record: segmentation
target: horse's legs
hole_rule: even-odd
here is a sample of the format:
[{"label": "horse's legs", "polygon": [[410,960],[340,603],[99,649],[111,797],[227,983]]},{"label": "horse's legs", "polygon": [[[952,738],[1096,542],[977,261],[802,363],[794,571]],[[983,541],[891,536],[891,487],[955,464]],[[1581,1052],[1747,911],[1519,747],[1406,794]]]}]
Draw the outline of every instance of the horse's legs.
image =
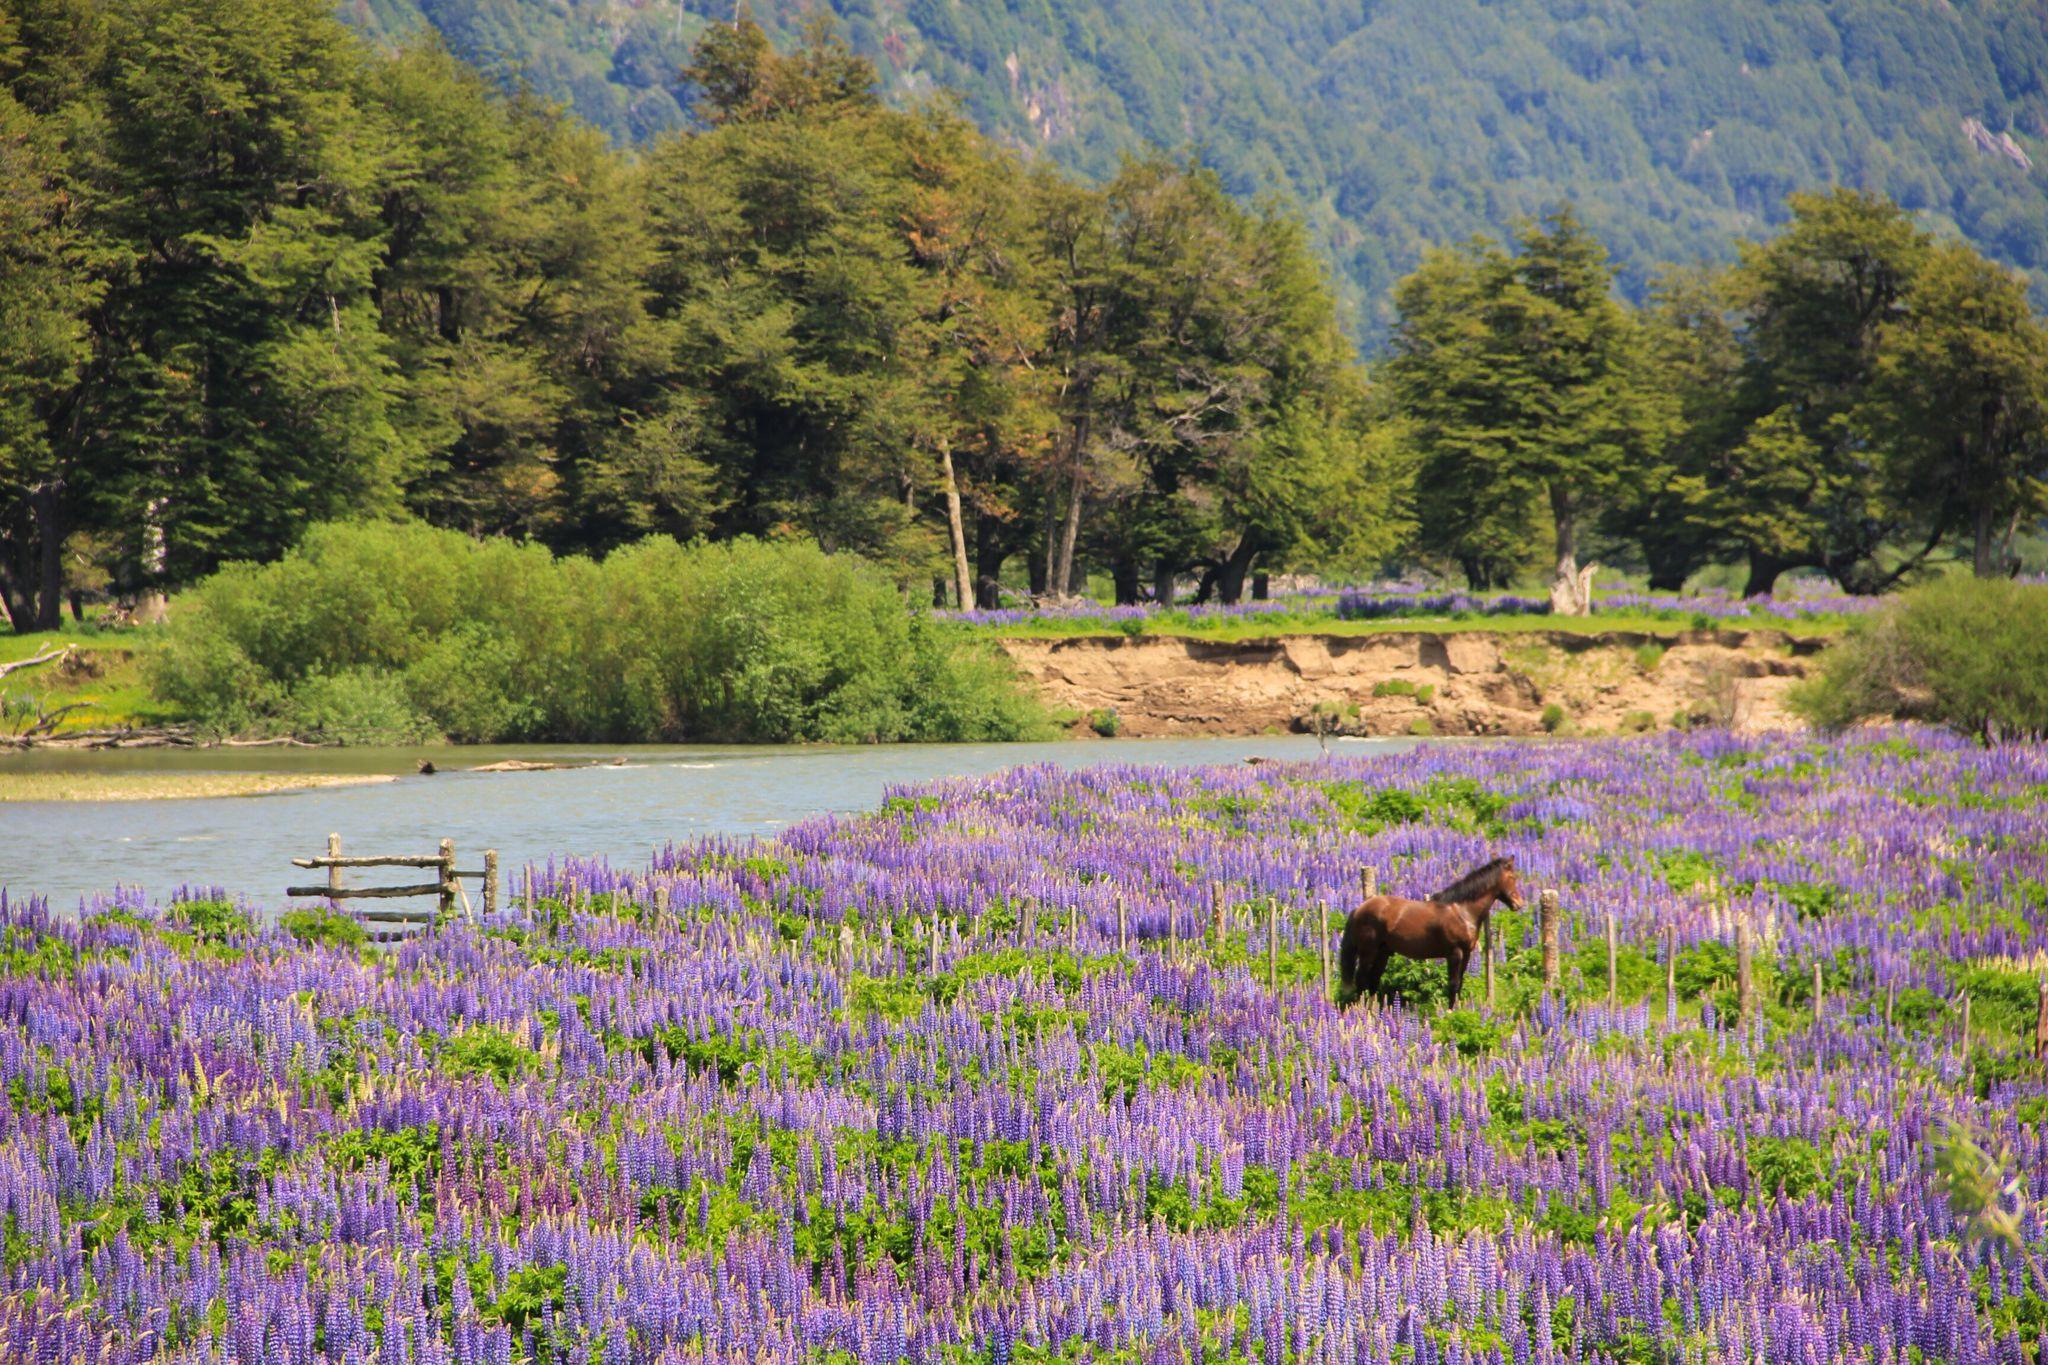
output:
[{"label": "horse's legs", "polygon": [[1389,955],[1386,946],[1375,944],[1367,952],[1360,977],[1363,991],[1372,995],[1377,999],[1384,1000],[1381,990],[1381,983]]},{"label": "horse's legs", "polygon": [[1470,954],[1466,952],[1453,952],[1447,959],[1447,1007],[1453,1009],[1457,1006]]}]

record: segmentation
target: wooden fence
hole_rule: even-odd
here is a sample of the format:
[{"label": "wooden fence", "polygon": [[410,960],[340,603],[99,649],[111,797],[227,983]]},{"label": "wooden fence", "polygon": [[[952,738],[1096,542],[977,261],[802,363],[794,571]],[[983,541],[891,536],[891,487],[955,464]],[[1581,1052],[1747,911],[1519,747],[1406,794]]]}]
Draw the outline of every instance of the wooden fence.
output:
[{"label": "wooden fence", "polygon": [[[442,839],[437,854],[343,856],[340,834],[329,834],[326,856],[292,859],[294,867],[327,870],[326,885],[287,887],[287,897],[319,897],[329,901],[414,899],[431,896],[437,901],[434,909],[398,908],[365,908],[349,912],[366,927],[371,942],[399,942],[431,928],[436,923],[460,912],[472,919],[476,913],[460,880],[466,876],[480,881],[483,914],[490,915],[498,909],[498,853],[486,849],[481,870],[457,870],[454,841]],[[343,869],[377,867],[434,869],[435,881],[383,886],[346,886]]]}]

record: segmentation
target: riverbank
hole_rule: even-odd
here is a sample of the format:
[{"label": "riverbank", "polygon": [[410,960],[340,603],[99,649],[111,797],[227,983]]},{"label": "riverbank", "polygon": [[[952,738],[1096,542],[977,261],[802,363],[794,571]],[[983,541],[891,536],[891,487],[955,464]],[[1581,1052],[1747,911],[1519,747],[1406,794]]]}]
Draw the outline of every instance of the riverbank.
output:
[{"label": "riverbank", "polygon": [[392,774],[339,774],[272,772],[27,772],[0,770],[0,804],[31,802],[120,802],[262,796],[324,788],[378,784],[396,780]]},{"label": "riverbank", "polygon": [[1235,640],[1182,636],[1003,638],[1000,646],[1049,706],[1075,717],[1074,728],[1134,737],[1324,732],[1351,735],[1515,736],[1634,733],[1706,723],[1750,733],[1796,725],[1785,696],[1826,645],[1826,636],[1782,630],[1500,630],[1491,625],[1459,631],[1381,629],[1367,633],[1322,632]]}]

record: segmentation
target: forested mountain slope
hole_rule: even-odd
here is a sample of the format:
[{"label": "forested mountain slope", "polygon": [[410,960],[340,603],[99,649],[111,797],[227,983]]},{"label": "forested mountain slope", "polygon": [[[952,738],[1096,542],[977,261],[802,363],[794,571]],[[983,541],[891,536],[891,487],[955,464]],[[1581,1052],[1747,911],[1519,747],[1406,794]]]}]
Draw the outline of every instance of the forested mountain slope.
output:
[{"label": "forested mountain slope", "polygon": [[[2048,270],[2048,7],[2031,0],[1604,0],[832,0],[850,42],[877,62],[891,99],[912,102],[941,87],[959,91],[984,128],[1096,174],[1138,145],[1196,146],[1240,193],[1276,192],[1300,202],[1349,285],[1365,334],[1382,329],[1390,282],[1414,264],[1422,245],[1491,230],[1568,194],[1614,251],[1633,290],[1660,261],[1726,257],[1734,240],[1781,219],[1787,190],[1836,182],[1882,191],[2013,265]],[[557,0],[343,0],[349,18],[386,40],[431,23],[464,58],[570,104],[621,139],[641,139],[685,119],[675,76],[703,25],[732,15],[732,0],[645,4]],[[815,0],[752,0],[750,11],[774,32],[800,26]]]}]

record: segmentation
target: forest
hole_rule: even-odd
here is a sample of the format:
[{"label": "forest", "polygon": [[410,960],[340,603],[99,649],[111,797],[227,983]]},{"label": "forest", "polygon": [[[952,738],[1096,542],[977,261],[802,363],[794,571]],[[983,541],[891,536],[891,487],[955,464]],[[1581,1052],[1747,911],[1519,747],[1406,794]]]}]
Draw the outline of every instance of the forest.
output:
[{"label": "forest", "polygon": [[1098,577],[1120,601],[1238,600],[1287,569],[1358,578],[1412,566],[1461,572],[1477,588],[1538,576],[1569,585],[1594,557],[1671,588],[1708,564],[1746,565],[1752,593],[1801,568],[1871,593],[1958,556],[1983,577],[2012,572],[2015,541],[2042,512],[2048,345],[2022,279],[1897,199],[1844,189],[1791,193],[1780,228],[1727,263],[1661,271],[1633,303],[1588,212],[1561,200],[1492,237],[1429,250],[1393,290],[1383,353],[1363,364],[1310,222],[1275,198],[1243,200],[1202,161],[1147,151],[1093,181],[1005,147],[945,100],[893,107],[877,69],[824,20],[781,47],[753,21],[705,28],[686,58],[691,121],[631,150],[536,96],[502,94],[429,34],[385,51],[350,32],[316,0],[3,0],[0,20],[0,593],[16,630],[45,629],[95,595],[151,603],[233,561],[272,561],[322,521],[392,517],[597,556],[647,537],[792,539],[862,556],[936,604],[994,606],[1006,591],[1060,597]]},{"label": "forest", "polygon": [[[1886,195],[2007,264],[2038,273],[2048,262],[2048,12],[2026,0],[1803,0],[1586,4],[1583,0],[1031,0],[831,0],[741,0],[778,41],[793,38],[814,9],[834,12],[854,49],[876,64],[886,98],[908,108],[940,89],[957,92],[976,123],[1006,145],[1038,152],[1099,182],[1146,147],[1193,148],[1239,197],[1274,194],[1298,206],[1331,262],[1355,332],[1374,344],[1392,327],[1391,286],[1432,245],[1511,230],[1515,221],[1569,195],[1615,255],[1624,290],[1639,302],[1663,262],[1733,259],[1735,245],[1783,223],[1790,191],[1836,183]],[[693,87],[677,76],[704,25],[733,18],[735,0],[679,0],[673,5],[515,0],[352,0],[343,13],[382,43],[429,28],[499,81],[563,101],[622,143],[645,140],[690,121]]]}]

